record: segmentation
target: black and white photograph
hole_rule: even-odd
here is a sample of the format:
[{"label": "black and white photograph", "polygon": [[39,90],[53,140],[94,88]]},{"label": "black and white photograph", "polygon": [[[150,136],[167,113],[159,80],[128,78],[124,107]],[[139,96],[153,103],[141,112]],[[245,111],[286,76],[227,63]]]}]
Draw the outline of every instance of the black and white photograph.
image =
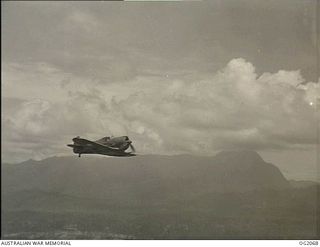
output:
[{"label": "black and white photograph", "polygon": [[235,0],[141,1],[1,1],[1,240],[301,240],[300,245],[317,245],[320,238],[320,111],[320,0]]}]

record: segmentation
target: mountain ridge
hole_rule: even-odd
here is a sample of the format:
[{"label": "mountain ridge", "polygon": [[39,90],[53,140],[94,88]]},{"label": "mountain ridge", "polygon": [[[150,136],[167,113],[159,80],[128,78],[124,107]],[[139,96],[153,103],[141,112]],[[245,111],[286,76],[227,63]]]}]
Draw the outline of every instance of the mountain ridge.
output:
[{"label": "mountain ridge", "polygon": [[264,161],[256,152],[224,152],[212,157],[202,157],[187,155],[169,156],[153,155],[124,158],[106,158],[102,156],[64,157],[51,157],[38,162],[30,160],[16,165],[3,165],[2,170],[2,232],[5,239],[108,239],[112,238],[163,239],[282,239],[288,238],[311,239],[319,236],[315,223],[319,215],[315,209],[319,204],[319,185],[289,181],[285,178],[277,167]]},{"label": "mountain ridge", "polygon": [[[142,191],[146,192],[148,187],[165,194],[186,193],[200,193],[204,191],[219,192],[252,190],[266,188],[286,188],[290,185],[278,168],[271,164],[266,162],[255,152],[229,152],[220,153],[215,156],[207,157],[187,155],[166,156],[156,155],[147,155],[125,158],[83,157],[52,157],[39,161],[30,160],[16,165],[6,165],[2,168],[5,174],[3,186],[6,193],[6,189],[15,191],[25,189],[41,189],[49,191],[64,191],[67,193],[79,195],[85,192],[93,194],[105,195],[114,188],[120,194],[133,189],[132,193],[138,194]],[[31,177],[35,178],[31,182]]]}]

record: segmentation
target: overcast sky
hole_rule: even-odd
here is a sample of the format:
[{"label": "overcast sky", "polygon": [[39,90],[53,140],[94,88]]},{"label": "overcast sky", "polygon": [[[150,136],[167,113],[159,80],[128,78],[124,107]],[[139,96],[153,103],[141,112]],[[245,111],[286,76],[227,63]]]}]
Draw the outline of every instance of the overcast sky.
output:
[{"label": "overcast sky", "polygon": [[316,176],[316,148],[317,138],[316,99],[319,95],[319,77],[317,73],[317,41],[316,0],[281,0],[268,1],[216,0],[218,1],[157,2],[2,2],[2,159],[6,162],[16,162],[31,158],[40,159],[49,156],[70,154],[70,150],[65,145],[75,136],[95,139],[109,135],[129,135],[139,153],[156,153],[163,154],[190,153],[198,155],[211,155],[221,150],[242,148],[257,150],[266,159],[284,167],[294,177]]}]

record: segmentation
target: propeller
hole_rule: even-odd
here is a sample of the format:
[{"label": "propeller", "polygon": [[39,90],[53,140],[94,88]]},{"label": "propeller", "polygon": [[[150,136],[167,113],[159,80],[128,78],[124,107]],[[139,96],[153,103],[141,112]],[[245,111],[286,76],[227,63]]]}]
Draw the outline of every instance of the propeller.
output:
[{"label": "propeller", "polygon": [[130,147],[133,152],[135,152],[136,151],[133,145],[130,143]]}]

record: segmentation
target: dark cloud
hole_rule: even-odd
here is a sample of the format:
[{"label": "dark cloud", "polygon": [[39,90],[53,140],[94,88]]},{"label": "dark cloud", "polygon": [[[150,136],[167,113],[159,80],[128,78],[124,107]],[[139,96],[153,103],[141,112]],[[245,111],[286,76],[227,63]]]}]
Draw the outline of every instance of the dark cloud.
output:
[{"label": "dark cloud", "polygon": [[[308,80],[317,80],[316,72],[315,1],[266,1],[241,1],[213,1],[177,3],[161,2],[134,2],[125,4],[112,2],[66,2],[62,3],[54,2],[7,2],[3,3],[3,60],[12,62],[41,61],[52,64],[65,72],[96,79],[102,82],[129,80],[150,70],[160,73],[176,73],[182,70],[192,70],[201,73],[210,72],[221,68],[234,57],[245,57],[256,65],[258,73],[279,71],[279,69],[294,70],[300,69]],[[293,55],[298,58],[292,60]]]}]

